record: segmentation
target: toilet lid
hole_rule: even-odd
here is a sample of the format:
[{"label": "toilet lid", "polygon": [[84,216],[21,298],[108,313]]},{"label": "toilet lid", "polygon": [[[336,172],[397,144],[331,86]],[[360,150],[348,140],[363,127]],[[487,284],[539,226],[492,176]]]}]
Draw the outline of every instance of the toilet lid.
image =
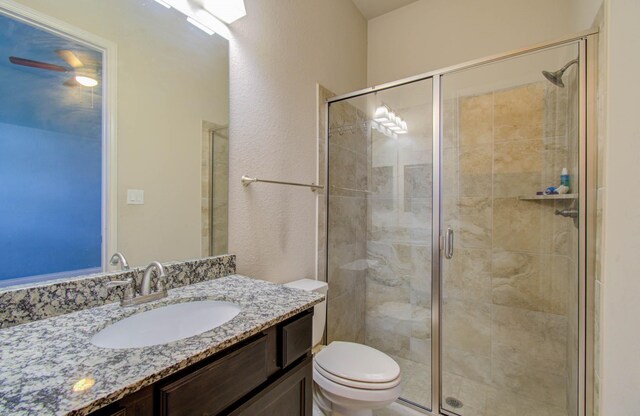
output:
[{"label": "toilet lid", "polygon": [[315,363],[328,373],[344,379],[367,383],[385,383],[393,381],[399,377],[400,369],[397,363],[387,355],[373,348],[360,344],[348,342],[334,341],[315,355]]}]

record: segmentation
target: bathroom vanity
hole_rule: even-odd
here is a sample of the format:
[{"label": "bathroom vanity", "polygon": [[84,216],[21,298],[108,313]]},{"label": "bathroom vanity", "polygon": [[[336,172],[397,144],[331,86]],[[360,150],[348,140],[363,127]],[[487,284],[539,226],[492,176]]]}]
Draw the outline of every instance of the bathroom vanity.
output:
[{"label": "bathroom vanity", "polygon": [[[311,415],[312,359],[311,355],[313,306],[323,300],[323,296],[237,275],[233,275],[169,290],[168,298],[135,307],[122,307],[118,302],[7,328],[0,331],[0,414],[77,415],[168,415]],[[91,338],[103,329],[128,317],[177,303],[210,300],[230,302],[240,306],[241,312],[228,322],[201,334],[165,344],[134,348],[101,348],[92,344]]]},{"label": "bathroom vanity", "polygon": [[132,415],[141,416],[216,415],[220,414],[243,415],[292,415],[309,416],[312,412],[312,367],[311,346],[313,309],[309,309],[246,340],[226,349],[179,372],[91,414],[98,416],[119,416]]}]

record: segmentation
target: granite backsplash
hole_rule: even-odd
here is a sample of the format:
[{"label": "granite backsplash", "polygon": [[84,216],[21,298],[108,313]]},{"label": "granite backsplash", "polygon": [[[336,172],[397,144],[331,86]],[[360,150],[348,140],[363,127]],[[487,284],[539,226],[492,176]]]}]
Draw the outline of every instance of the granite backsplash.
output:
[{"label": "granite backsplash", "polygon": [[[144,267],[124,271],[103,273],[71,278],[10,287],[0,289],[0,328],[7,328],[12,326],[120,301],[124,294],[124,287],[107,288],[106,283],[115,280],[123,280],[133,277],[136,281],[136,286],[140,288]],[[171,289],[235,274],[236,270],[235,255],[224,255],[184,261],[164,263],[166,275],[165,288]],[[154,289],[157,279],[155,274],[151,282]]]}]

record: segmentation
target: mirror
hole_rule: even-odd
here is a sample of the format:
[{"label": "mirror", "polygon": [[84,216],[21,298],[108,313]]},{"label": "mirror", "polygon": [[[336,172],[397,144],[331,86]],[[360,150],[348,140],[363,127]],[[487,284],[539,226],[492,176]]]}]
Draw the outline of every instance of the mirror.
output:
[{"label": "mirror", "polygon": [[0,286],[115,269],[107,263],[115,250],[124,253],[132,267],[143,266],[154,260],[165,262],[227,253],[228,129],[228,42],[222,36],[208,34],[188,22],[184,15],[153,0],[22,0],[15,2],[0,0],[0,198]]}]

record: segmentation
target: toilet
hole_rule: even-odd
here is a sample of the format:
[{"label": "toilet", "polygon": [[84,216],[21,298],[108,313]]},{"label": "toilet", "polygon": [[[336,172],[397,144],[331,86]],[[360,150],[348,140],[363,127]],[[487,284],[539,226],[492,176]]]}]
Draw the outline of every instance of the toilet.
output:
[{"label": "toilet", "polygon": [[[314,306],[313,329],[313,339],[314,351],[320,347],[313,360],[314,402],[326,414],[334,416],[372,416],[373,410],[389,405],[400,396],[400,368],[392,358],[380,351],[365,345],[351,342],[334,341],[325,347],[320,346],[326,322],[326,300]],[[286,287],[327,294],[328,287],[327,283],[309,279],[302,279],[285,284]]]}]

